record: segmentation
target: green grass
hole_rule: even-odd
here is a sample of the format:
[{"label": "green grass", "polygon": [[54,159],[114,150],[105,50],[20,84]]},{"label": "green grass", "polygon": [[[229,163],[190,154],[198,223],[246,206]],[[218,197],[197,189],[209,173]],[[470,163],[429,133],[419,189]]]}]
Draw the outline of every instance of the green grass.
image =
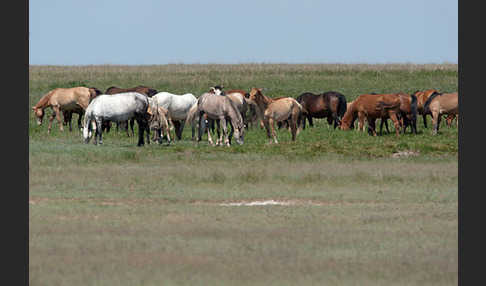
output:
[{"label": "green grass", "polygon": [[[80,131],[59,132],[57,122],[48,136],[46,123],[38,127],[30,111],[29,121],[29,285],[411,285],[456,285],[458,280],[458,219],[457,215],[458,171],[458,128],[441,126],[440,134],[436,136],[418,120],[419,135],[406,134],[396,139],[393,133],[375,137],[355,131],[332,130],[324,121],[317,120],[315,128],[306,128],[293,143],[287,130],[278,131],[279,145],[269,145],[264,130],[255,127],[246,133],[244,146],[210,147],[205,140],[197,145],[190,140],[190,130],[184,129],[183,140],[169,146],[154,144],[136,147],[136,139],[114,131],[104,135],[103,145],[83,144]],[[30,107],[50,89],[77,85],[94,86],[104,91],[108,86],[132,87],[140,84],[175,93],[190,92],[198,96],[214,84],[222,84],[227,88],[266,87],[265,94],[272,96],[296,96],[305,91],[319,92],[333,90],[342,92],[349,101],[364,92],[411,92],[419,89],[436,88],[443,91],[457,90],[457,65],[274,65],[247,64],[239,65],[91,66],[69,67],[30,66]],[[243,207],[221,206],[222,203],[273,199],[291,202],[290,206],[263,206]],[[406,150],[419,152],[417,157],[392,158],[393,153]]]}]

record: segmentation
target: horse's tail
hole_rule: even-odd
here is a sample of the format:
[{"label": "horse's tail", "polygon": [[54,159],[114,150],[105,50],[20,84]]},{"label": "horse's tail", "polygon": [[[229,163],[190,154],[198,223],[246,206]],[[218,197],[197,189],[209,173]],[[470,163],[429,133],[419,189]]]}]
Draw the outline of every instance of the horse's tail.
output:
[{"label": "horse's tail", "polygon": [[432,100],[436,97],[440,95],[440,93],[436,92],[435,92],[429,96],[424,105],[423,111],[424,109],[424,114],[426,114],[430,113],[430,104]]},{"label": "horse's tail", "polygon": [[417,98],[414,94],[411,94],[411,108],[412,122],[416,122],[417,118],[417,112],[418,107]]},{"label": "horse's tail", "polygon": [[197,102],[193,104],[191,108],[190,108],[186,117],[186,122],[188,122],[192,124],[196,119],[197,111],[198,111],[198,107]]}]

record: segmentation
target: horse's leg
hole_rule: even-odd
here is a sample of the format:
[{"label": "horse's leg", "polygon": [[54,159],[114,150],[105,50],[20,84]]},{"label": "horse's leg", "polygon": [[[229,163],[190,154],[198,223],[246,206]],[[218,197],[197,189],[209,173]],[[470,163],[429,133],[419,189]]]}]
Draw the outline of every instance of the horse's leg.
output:
[{"label": "horse's leg", "polygon": [[400,125],[399,121],[395,112],[389,112],[389,116],[392,121],[393,121],[395,129],[396,136],[399,137],[400,129]]},{"label": "horse's leg", "polygon": [[269,118],[268,122],[271,129],[271,133],[273,137],[275,145],[276,144],[278,144],[277,136],[276,131],[274,126],[275,120],[273,118]]},{"label": "horse's leg", "polygon": [[358,112],[358,131],[360,131],[364,132],[365,130],[364,124],[365,116],[362,112]]},{"label": "horse's leg", "polygon": [[315,126],[314,125],[312,120],[312,116],[309,115],[308,118],[310,128],[311,127]]},{"label": "horse's leg", "polygon": [[102,121],[101,119],[97,119],[96,121],[97,129],[97,133],[99,137],[99,142],[98,142],[100,145],[103,144],[102,137],[103,130],[102,129]]},{"label": "horse's leg", "polygon": [[[128,121],[127,122],[127,134],[128,132],[128,124],[130,124],[131,136],[134,137],[134,123],[135,119],[133,118]],[[148,125],[147,123],[147,127],[148,129]]]},{"label": "horse's leg", "polygon": [[78,130],[81,130],[82,126],[81,123],[82,125],[82,116],[84,115],[83,112],[79,112],[81,113],[78,113]]},{"label": "horse's leg", "polygon": [[267,137],[269,140],[270,145],[272,142],[272,138],[270,126],[269,119],[265,118],[262,121],[267,134]]},{"label": "horse's leg", "polygon": [[56,106],[53,106],[53,109],[55,113],[55,117],[60,127],[60,131],[64,131],[63,122],[61,118],[61,111],[59,106],[58,105],[54,105]]},{"label": "horse's leg", "polygon": [[94,137],[93,144],[96,145],[97,145],[97,140],[98,140],[97,136],[98,132],[97,124],[97,120],[96,118],[90,122],[92,127],[91,130],[92,128],[92,133]]},{"label": "horse's leg", "polygon": [[[144,119],[143,115],[139,115],[134,119],[136,119],[138,126],[138,141],[137,146],[143,146],[145,142],[144,141],[144,133],[146,130],[146,125],[148,125],[145,118]],[[128,130],[128,125],[127,128]]]},{"label": "horse's leg", "polygon": [[292,137],[292,141],[295,141],[297,133],[297,121],[296,123],[297,119],[296,120],[295,116],[292,116],[290,123],[290,128]]},{"label": "horse's leg", "polygon": [[380,128],[379,135],[382,136],[383,125],[385,124],[386,120],[387,119],[381,118],[380,121]]},{"label": "horse's leg", "polygon": [[226,135],[221,129],[222,129],[221,125],[222,126],[221,120],[217,120],[216,122],[217,128],[218,141],[217,141],[216,145],[220,145],[223,146],[223,136],[227,136]]},{"label": "horse's leg", "polygon": [[181,122],[178,120],[174,121],[173,121],[175,129],[175,133],[177,140],[181,140],[181,136],[180,132],[181,126]]},{"label": "horse's leg", "polygon": [[207,128],[208,137],[208,141],[211,146],[214,146],[215,145],[213,141],[210,132],[211,134],[211,129],[209,128]]},{"label": "horse's leg", "polygon": [[[228,133],[226,118],[223,116],[221,117],[220,118],[220,122],[218,128],[218,130],[221,125],[222,131],[222,136],[224,136],[224,144],[229,147],[230,145]],[[222,142],[223,139],[221,137],[221,145],[223,145]]]},{"label": "horse's leg", "polygon": [[427,120],[426,115],[428,115],[424,113],[422,116],[423,116],[423,120],[424,128],[427,128]]},{"label": "horse's leg", "polygon": [[367,116],[368,126],[368,134],[373,136],[377,136],[377,134],[375,128],[375,123],[376,119],[368,117]]}]

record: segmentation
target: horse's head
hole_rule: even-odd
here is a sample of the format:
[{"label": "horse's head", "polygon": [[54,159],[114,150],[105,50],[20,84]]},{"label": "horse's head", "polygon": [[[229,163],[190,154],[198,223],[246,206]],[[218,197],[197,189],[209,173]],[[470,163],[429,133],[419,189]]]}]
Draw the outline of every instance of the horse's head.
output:
[{"label": "horse's head", "polygon": [[36,106],[32,107],[33,112],[34,110],[34,115],[35,115],[37,120],[37,124],[40,125],[42,124],[42,122],[44,115],[44,110],[42,108],[34,107]]},{"label": "horse's head", "polygon": [[248,99],[253,102],[256,102],[258,98],[259,99],[263,98],[263,94],[261,93],[263,89],[261,88],[252,88],[249,93]]},{"label": "horse's head", "polygon": [[224,95],[223,86],[221,85],[222,86],[217,85],[219,86],[215,86],[210,88],[210,92],[215,94],[218,95]]},{"label": "horse's head", "polygon": [[90,99],[92,99],[96,97],[101,94],[103,93],[98,89],[94,87],[90,87],[89,89],[90,95]]},{"label": "horse's head", "polygon": [[147,91],[147,96],[150,97],[151,97],[158,93],[157,90],[150,88],[148,88]]},{"label": "horse's head", "polygon": [[234,133],[233,135],[236,141],[239,145],[242,145],[244,142],[244,124],[242,123],[240,124],[235,124],[234,127]]}]

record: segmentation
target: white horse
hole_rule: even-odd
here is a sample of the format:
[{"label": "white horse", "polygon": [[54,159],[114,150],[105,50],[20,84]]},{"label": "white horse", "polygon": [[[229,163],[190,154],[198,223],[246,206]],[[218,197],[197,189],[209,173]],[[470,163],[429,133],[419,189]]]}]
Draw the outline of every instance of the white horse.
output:
[{"label": "white horse", "polygon": [[174,126],[177,139],[181,140],[182,133],[186,119],[190,109],[197,103],[197,99],[192,93],[188,93],[181,95],[177,95],[167,92],[159,92],[152,97],[152,100],[157,100],[158,106],[162,107],[168,110],[171,119]]},{"label": "white horse", "polygon": [[147,111],[149,104],[148,97],[138,92],[129,92],[125,93],[112,95],[104,94],[98,96],[91,101],[86,110],[83,127],[83,136],[85,143],[89,143],[93,133],[93,131],[95,136],[94,143],[96,146],[99,137],[99,144],[102,144],[102,124],[103,120],[118,121],[125,121],[133,118],[137,121],[139,129],[139,138],[137,146],[142,146],[144,143],[143,132],[147,131],[147,143],[149,144],[148,116]]}]

